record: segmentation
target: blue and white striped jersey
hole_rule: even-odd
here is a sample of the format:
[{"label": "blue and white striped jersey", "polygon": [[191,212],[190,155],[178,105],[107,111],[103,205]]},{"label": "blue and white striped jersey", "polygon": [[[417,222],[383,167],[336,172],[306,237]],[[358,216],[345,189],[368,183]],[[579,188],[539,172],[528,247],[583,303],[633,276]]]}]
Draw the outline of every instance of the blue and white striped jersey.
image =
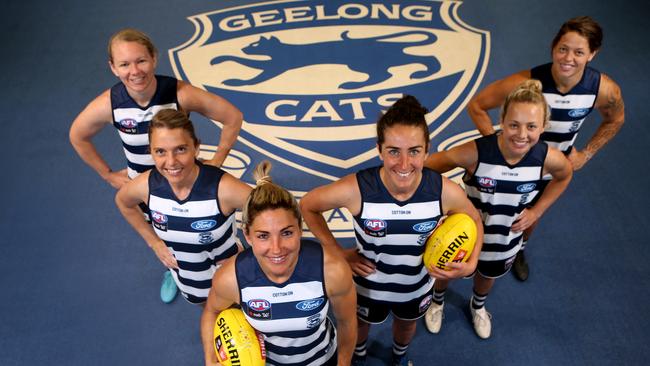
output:
[{"label": "blue and white striped jersey", "polygon": [[140,107],[129,95],[123,83],[118,83],[111,88],[111,103],[114,127],[118,130],[127,161],[128,176],[132,179],[141,173],[154,167],[153,159],[150,153],[148,133],[150,120],[160,109],[179,109],[176,91],[178,81],[174,78],[156,75],[157,84],[155,93],[147,107]]},{"label": "blue and white striped jersey", "polygon": [[269,280],[262,270],[251,249],[247,249],[238,255],[236,261],[236,274],[239,288],[242,310],[252,327],[265,335],[267,356],[266,365],[321,366],[334,355],[337,349],[336,330],[327,315],[329,304],[324,281],[323,249],[319,244],[308,241],[302,241],[298,261],[292,275],[285,283],[279,284]]},{"label": "blue and white striped jersey", "polygon": [[440,174],[425,168],[422,173],[422,179],[416,191],[408,201],[398,201],[388,192],[379,175],[380,166],[359,171],[356,175],[362,198],[361,212],[354,218],[353,222],[359,254],[375,263],[376,269],[374,273],[366,277],[354,276],[358,294],[375,300],[398,303],[408,302],[430,291],[433,285],[433,281],[422,262],[426,239],[436,226],[442,215],[442,179]]},{"label": "blue and white striped jersey", "polygon": [[494,261],[506,259],[515,255],[519,249],[523,233],[515,233],[510,230],[513,223],[522,211],[539,193],[539,188],[541,184],[543,168],[549,145],[541,141],[534,145],[531,149],[517,164],[511,165],[506,162],[498,146],[498,134],[492,134],[475,140],[478,152],[478,163],[475,171],[472,175],[468,172],[464,175],[465,189],[468,197],[481,214],[484,226],[484,240],[479,260],[486,261]]},{"label": "blue and white striped jersey", "polygon": [[582,78],[579,83],[567,93],[560,93],[557,89],[551,73],[552,64],[548,63],[531,69],[531,77],[541,81],[543,94],[551,110],[550,125],[541,136],[541,140],[567,154],[569,153],[575,141],[581,126],[587,116],[593,110],[598,93],[601,77],[600,72],[590,67],[586,67]]},{"label": "blue and white striped jersey", "polygon": [[172,272],[181,291],[188,301],[196,304],[206,301],[211,285],[211,281],[218,262],[236,254],[238,250],[236,232],[235,214],[224,215],[221,211],[217,197],[218,185],[224,173],[221,169],[198,162],[199,174],[190,194],[185,200],[178,200],[168,182],[155,168],[151,170],[149,178],[149,200],[148,205],[151,211],[151,220],[155,233],[171,248],[180,268]]}]

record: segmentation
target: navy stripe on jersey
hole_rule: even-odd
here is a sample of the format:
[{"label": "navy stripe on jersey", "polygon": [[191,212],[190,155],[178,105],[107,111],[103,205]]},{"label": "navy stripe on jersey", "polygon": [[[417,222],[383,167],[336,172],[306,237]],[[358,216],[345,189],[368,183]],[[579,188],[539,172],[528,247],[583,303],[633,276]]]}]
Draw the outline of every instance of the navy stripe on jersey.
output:
[{"label": "navy stripe on jersey", "polygon": [[531,77],[540,80],[542,84],[542,91],[551,110],[549,126],[541,136],[541,140],[565,153],[569,152],[585,119],[593,110],[598,93],[601,77],[600,72],[590,67],[586,67],[582,78],[579,83],[567,93],[560,93],[557,89],[551,73],[552,62],[531,69]]},{"label": "navy stripe on jersey", "polygon": [[155,169],[151,170],[149,178],[149,204],[151,221],[155,232],[171,250],[178,263],[179,268],[172,273],[182,293],[190,302],[197,303],[204,302],[211,286],[211,280],[218,262],[236,254],[238,250],[238,240],[236,236],[235,214],[225,215],[220,211],[217,196],[219,183],[224,173],[221,169],[197,162],[199,173],[190,193],[185,200],[179,201],[174,194],[167,180]]},{"label": "navy stripe on jersey", "polygon": [[161,109],[178,109],[179,107],[176,93],[178,81],[174,78],[156,75],[156,92],[146,107],[141,107],[132,99],[123,83],[118,83],[111,88],[110,94],[114,128],[118,130],[122,143],[127,162],[129,178],[133,178],[139,174],[152,168],[154,164],[149,151],[149,141],[148,137],[149,123],[152,117]]},{"label": "navy stripe on jersey", "polygon": [[540,192],[543,168],[549,145],[543,142],[538,143],[517,163],[513,165],[506,162],[498,146],[498,134],[492,134],[475,140],[478,153],[478,164],[473,174],[466,173],[464,177],[465,187],[468,197],[481,214],[484,226],[484,240],[482,249],[479,259],[485,261],[493,261],[506,259],[514,255],[518,251],[523,233],[516,233],[511,231],[512,225],[523,211]]},{"label": "navy stripe on jersey", "polygon": [[442,177],[437,173],[427,169],[423,169],[421,182],[412,197],[406,201],[397,201],[388,191],[382,182],[379,173],[381,166],[359,171],[356,176],[361,194],[362,206],[359,215],[355,216],[353,224],[359,254],[376,264],[376,272],[366,277],[354,276],[358,294],[375,300],[398,303],[407,302],[430,291],[433,281],[424,267],[422,260],[426,238],[434,229],[442,214],[441,203]]},{"label": "navy stripe on jersey", "polygon": [[237,256],[235,267],[238,285],[240,290],[241,308],[252,327],[265,335],[267,355],[267,365],[322,365],[336,353],[336,332],[331,321],[327,316],[329,305],[324,282],[323,249],[318,243],[303,240],[296,266],[292,275],[285,283],[277,284],[268,279],[259,265],[251,249],[246,250]]}]

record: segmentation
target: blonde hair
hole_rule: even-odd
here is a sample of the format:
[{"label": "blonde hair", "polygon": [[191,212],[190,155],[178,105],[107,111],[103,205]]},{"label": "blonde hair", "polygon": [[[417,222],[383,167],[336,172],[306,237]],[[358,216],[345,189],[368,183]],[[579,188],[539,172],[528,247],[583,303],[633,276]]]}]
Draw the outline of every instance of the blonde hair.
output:
[{"label": "blonde hair", "polygon": [[290,211],[298,221],[299,228],[301,227],[302,219],[298,204],[294,196],[285,189],[274,183],[269,175],[272,166],[269,161],[265,160],[256,166],[253,176],[256,181],[256,187],[252,190],[245,203],[242,210],[242,228],[247,235],[248,231],[254,220],[261,212],[280,208]]},{"label": "blonde hair", "polygon": [[112,46],[115,41],[134,42],[138,43],[146,48],[151,57],[155,57],[157,54],[157,50],[150,38],[143,32],[133,28],[125,28],[113,34],[109,40],[108,45],[108,52],[109,60],[112,64],[113,60],[112,51]]},{"label": "blonde hair", "polygon": [[550,109],[542,92],[542,85],[540,81],[535,79],[528,79],[520,84],[507,96],[501,109],[500,118],[502,122],[503,122],[509,108],[512,103],[529,103],[538,105],[544,110],[543,123],[544,128],[548,126],[550,115]]}]

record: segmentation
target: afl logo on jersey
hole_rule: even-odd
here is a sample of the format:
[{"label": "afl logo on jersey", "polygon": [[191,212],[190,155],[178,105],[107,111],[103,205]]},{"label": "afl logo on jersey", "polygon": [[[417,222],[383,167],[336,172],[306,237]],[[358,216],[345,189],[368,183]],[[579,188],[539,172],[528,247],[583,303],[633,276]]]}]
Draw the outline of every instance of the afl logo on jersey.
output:
[{"label": "afl logo on jersey", "polygon": [[415,95],[431,111],[427,119],[432,139],[451,123],[481,82],[489,54],[489,33],[466,24],[458,15],[462,2],[436,1],[394,1],[352,2],[339,0],[291,1],[282,0],[218,10],[188,17],[197,29],[192,38],[168,52],[176,77],[224,97],[236,105],[246,105],[246,115],[239,138],[242,151],[251,155],[263,155],[286,165],[298,179],[292,179],[289,189],[307,191],[325,179],[331,181],[377,163],[375,123],[378,115],[405,94]]},{"label": "afl logo on jersey", "polygon": [[317,308],[323,304],[324,300],[323,298],[315,298],[317,299],[313,299],[302,301],[297,304],[296,305],[296,309],[303,311],[310,311]]},{"label": "afl logo on jersey", "polygon": [[271,320],[271,303],[264,299],[254,299],[247,302],[248,312],[247,312],[249,316],[258,320]]},{"label": "afl logo on jersey", "polygon": [[579,118],[584,116],[588,114],[589,110],[590,109],[586,109],[582,108],[583,109],[574,109],[569,111],[568,114],[570,117],[575,118]]},{"label": "afl logo on jersey", "polygon": [[384,220],[374,219],[369,219],[365,220],[364,225],[368,230],[373,231],[380,231],[385,229],[386,227],[386,223]]},{"label": "afl logo on jersey", "polygon": [[414,230],[421,233],[425,232],[429,232],[433,230],[435,227],[437,223],[437,221],[426,221],[428,222],[424,222],[416,224],[413,227]]},{"label": "afl logo on jersey", "polygon": [[488,177],[477,177],[477,181],[480,186],[486,188],[494,188],[496,185],[496,180],[492,178]]},{"label": "afl logo on jersey", "polygon": [[151,216],[154,222],[162,224],[166,224],[168,221],[168,219],[166,215],[161,213],[157,211],[151,211]]},{"label": "afl logo on jersey", "polygon": [[378,219],[366,219],[364,222],[364,232],[368,235],[375,237],[386,237],[386,229],[387,225],[386,221]]},{"label": "afl logo on jersey", "polygon": [[536,186],[536,184],[534,183],[525,183],[527,184],[523,184],[516,187],[516,190],[521,193],[528,193],[534,190]]},{"label": "afl logo on jersey", "polygon": [[190,225],[193,229],[199,231],[203,231],[208,230],[212,228],[216,225],[216,221],[214,220],[200,220],[198,221],[192,222]]},{"label": "afl logo on jersey", "polygon": [[119,122],[120,126],[124,128],[131,129],[136,127],[137,126],[137,122],[133,119],[128,118],[120,121]]},{"label": "afl logo on jersey", "polygon": [[167,227],[168,219],[166,215],[157,211],[152,210],[150,214],[151,214],[152,224],[153,222],[154,227],[158,229],[163,231],[167,231]]}]

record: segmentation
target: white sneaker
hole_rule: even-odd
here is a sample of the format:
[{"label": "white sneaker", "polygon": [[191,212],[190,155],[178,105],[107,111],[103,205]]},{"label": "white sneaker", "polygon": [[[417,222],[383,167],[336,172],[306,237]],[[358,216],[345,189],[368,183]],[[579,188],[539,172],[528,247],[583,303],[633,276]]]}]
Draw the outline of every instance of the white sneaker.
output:
[{"label": "white sneaker", "polygon": [[473,325],[476,333],[480,338],[485,339],[489,338],[491,334],[491,314],[483,307],[479,309],[474,309],[472,306],[470,300],[470,310],[472,318]]},{"label": "white sneaker", "polygon": [[444,307],[444,302],[443,304],[439,304],[432,302],[430,306],[426,312],[424,318],[426,327],[428,331],[435,334],[439,333],[444,315],[443,311]]}]

